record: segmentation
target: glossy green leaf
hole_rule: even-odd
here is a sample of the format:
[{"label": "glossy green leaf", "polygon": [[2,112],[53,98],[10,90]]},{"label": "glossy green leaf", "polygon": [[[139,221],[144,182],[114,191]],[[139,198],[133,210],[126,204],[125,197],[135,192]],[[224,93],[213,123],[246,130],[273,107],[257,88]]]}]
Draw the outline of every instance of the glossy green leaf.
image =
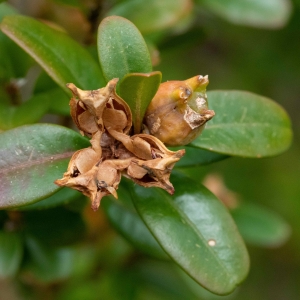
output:
[{"label": "glossy green leaf", "polygon": [[49,106],[53,96],[56,96],[52,91],[35,95],[31,98],[25,102],[18,106],[13,106],[6,103],[0,103],[0,130],[6,130],[11,129],[22,125],[34,123],[40,120],[44,114],[48,111]]},{"label": "glossy green leaf", "polygon": [[162,74],[158,71],[145,74],[137,73],[132,73],[125,75],[125,76],[120,83],[119,89],[119,93],[122,98],[127,102],[131,109],[133,120],[134,133],[137,134],[141,132],[143,119],[147,108],[157,91],[161,82]]},{"label": "glossy green leaf", "polygon": [[74,151],[85,147],[89,145],[88,141],[77,133],[72,130],[57,125],[43,124],[36,124],[16,128],[0,134],[0,208],[11,208],[32,203],[49,196],[59,189],[54,183],[54,180],[61,178],[67,167],[69,161]]},{"label": "glossy green leaf", "polygon": [[214,162],[215,162],[228,158],[229,156],[223,154],[212,152],[208,150],[186,146],[180,146],[178,147],[169,147],[170,150],[175,151],[182,149],[185,149],[185,155],[176,163],[176,167],[191,167],[210,164]]},{"label": "glossy green leaf", "polygon": [[128,19],[135,24],[140,31],[144,34],[153,32],[169,28],[175,25],[184,18],[187,14],[191,12],[193,5],[192,0],[155,0],[149,1],[146,5],[144,0],[128,0],[120,3],[114,6],[108,13],[108,15],[116,15],[121,16]]},{"label": "glossy green leaf", "polygon": [[0,279],[2,278],[11,277],[15,275],[18,271],[20,266],[23,254],[23,244],[20,236],[16,233],[12,232],[0,231]]},{"label": "glossy green leaf", "polygon": [[100,24],[98,31],[98,37],[97,41],[99,58],[103,73],[107,81],[111,80],[113,78],[118,78],[121,80],[127,73],[148,73],[152,71],[152,68],[150,56],[147,46],[141,34],[135,26],[135,25],[128,20],[117,16],[112,16],[104,19]]},{"label": "glossy green leaf", "polygon": [[204,288],[196,282],[184,272],[181,270],[177,269],[176,271],[180,277],[181,281],[186,284],[189,291],[193,292],[194,298],[191,299],[198,300],[198,299],[205,300],[240,300],[240,298],[235,296],[239,295],[240,289],[238,288],[228,295],[219,295],[212,293],[206,289]]},{"label": "glossy green leaf", "polygon": [[287,22],[291,14],[291,10],[292,6],[290,0],[238,0],[198,0],[199,4],[206,7],[216,14],[233,23],[251,26],[255,27],[274,28],[280,27],[284,26]]},{"label": "glossy green leaf", "polygon": [[[122,183],[119,187],[118,192],[118,201],[111,197],[106,197],[102,199],[101,206],[105,212],[110,222],[114,228],[132,244],[138,249],[143,252],[152,256],[165,259],[167,257],[166,255],[143,222],[131,203],[131,196],[129,193],[129,189],[134,184],[131,182],[126,182],[123,177]],[[129,202],[129,204],[125,205]]]},{"label": "glossy green leaf", "polygon": [[75,260],[74,251],[72,248],[53,248],[45,245],[35,238],[30,236],[26,236],[26,243],[27,249],[30,259],[25,268],[25,269],[28,274],[28,271],[32,273],[37,281],[49,283],[54,282],[65,279],[69,277],[73,270],[74,258]]},{"label": "glossy green leaf", "polygon": [[56,83],[67,92],[70,93],[65,84],[71,82],[83,89],[96,89],[105,85],[102,73],[97,63],[85,49],[65,34],[50,27],[38,21],[28,17],[22,16],[9,16],[4,18],[0,29],[24,50],[35,59]]},{"label": "glossy green leaf", "polygon": [[136,186],[132,192],[133,200],[138,212],[156,239],[173,260],[189,275],[200,284],[212,292],[219,294],[230,293],[246,277],[249,266],[249,260],[246,248],[230,215],[221,202],[210,192],[200,184],[184,176],[176,175],[171,178],[175,188],[175,194],[170,196],[160,189]]},{"label": "glossy green leaf", "polygon": [[240,91],[213,91],[208,93],[209,107],[214,110],[216,114],[213,119],[208,122],[205,129],[201,135],[190,144],[193,146],[228,155],[250,157],[260,157],[276,155],[284,151],[290,146],[292,138],[291,122],[287,114],[283,108],[275,102],[265,97],[248,92]]},{"label": "glossy green leaf", "polygon": [[290,236],[291,232],[290,226],[278,215],[274,212],[257,205],[247,203],[249,204],[242,204],[237,208],[231,211],[233,218],[235,221],[241,234],[247,243],[263,247],[278,247],[285,243]]},{"label": "glossy green leaf", "polygon": [[18,210],[40,210],[47,209],[67,204],[83,196],[82,195],[81,193],[75,190],[65,187],[64,187],[57,192],[50,196],[42,200],[29,205],[23,206],[16,208]]}]

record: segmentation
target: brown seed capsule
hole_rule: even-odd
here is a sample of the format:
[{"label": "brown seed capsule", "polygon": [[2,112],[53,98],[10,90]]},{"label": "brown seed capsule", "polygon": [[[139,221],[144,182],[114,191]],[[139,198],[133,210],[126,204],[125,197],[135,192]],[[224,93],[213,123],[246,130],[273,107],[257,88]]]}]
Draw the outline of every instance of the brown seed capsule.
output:
[{"label": "brown seed capsule", "polygon": [[117,95],[115,90],[118,79],[112,79],[107,85],[106,87],[96,90],[87,90],[89,91],[81,90],[72,83],[67,84],[67,87],[72,91],[73,97],[70,101],[71,115],[75,123],[80,130],[82,134],[91,137],[98,131],[104,132],[104,125],[108,126],[108,125],[112,124],[121,132],[128,133],[132,125],[132,117],[130,109],[126,102]]},{"label": "brown seed capsule", "polygon": [[55,183],[60,186],[66,186],[78,190],[91,199],[92,209],[97,210],[103,197],[110,194],[117,198],[117,191],[122,174],[144,187],[161,187],[171,194],[175,192],[169,179],[173,166],[184,154],[184,149],[174,152],[167,149],[164,144],[155,137],[148,134],[129,135],[132,124],[132,117],[130,109],[126,102],[116,94],[115,89],[118,79],[112,79],[103,89],[85,91],[78,88],[73,84],[67,84],[73,94],[70,104],[71,108],[71,114],[75,123],[82,133],[90,138],[91,146],[74,153],[69,163],[68,168],[61,179],[56,180]]},{"label": "brown seed capsule", "polygon": [[213,110],[208,110],[206,91],[206,87],[208,84],[208,76],[204,76],[196,76],[184,81],[170,81],[162,83],[159,88],[158,91],[152,100],[145,114],[144,122],[150,133],[166,144],[172,146],[177,146],[184,145],[189,143],[201,134],[206,122],[212,118],[215,114]]},{"label": "brown seed capsule", "polygon": [[117,140],[122,143],[125,148],[123,150],[127,155],[128,159],[123,160],[130,163],[123,170],[127,169],[127,173],[123,172],[124,176],[128,177],[138,184],[145,187],[153,187],[151,186],[159,187],[166,190],[168,193],[173,194],[174,190],[173,186],[169,180],[172,170],[176,162],[185,154],[185,150],[179,150],[175,152],[171,151],[165,147],[165,145],[155,137],[147,134],[138,134],[131,137],[113,130],[109,130],[109,133]]}]

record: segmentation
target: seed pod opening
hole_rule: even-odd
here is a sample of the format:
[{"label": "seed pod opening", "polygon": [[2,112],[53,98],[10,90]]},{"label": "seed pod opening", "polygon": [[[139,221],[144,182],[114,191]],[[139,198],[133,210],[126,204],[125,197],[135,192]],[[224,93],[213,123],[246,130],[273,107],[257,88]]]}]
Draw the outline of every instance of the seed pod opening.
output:
[{"label": "seed pod opening", "polygon": [[116,94],[115,89],[118,79],[112,79],[105,88],[89,91],[84,91],[78,88],[73,84],[67,84],[73,94],[70,104],[72,118],[82,134],[89,137],[91,146],[85,149],[81,149],[73,154],[68,167],[62,178],[55,181],[56,185],[69,187],[79,191],[91,199],[92,209],[97,210],[100,204],[102,197],[110,194],[117,198],[117,191],[122,175],[145,187],[161,187],[171,194],[175,191],[169,179],[173,166],[184,154],[184,149],[174,152],[167,149],[165,145],[155,137],[148,134],[129,135],[132,125],[132,117],[130,109],[123,99]]}]

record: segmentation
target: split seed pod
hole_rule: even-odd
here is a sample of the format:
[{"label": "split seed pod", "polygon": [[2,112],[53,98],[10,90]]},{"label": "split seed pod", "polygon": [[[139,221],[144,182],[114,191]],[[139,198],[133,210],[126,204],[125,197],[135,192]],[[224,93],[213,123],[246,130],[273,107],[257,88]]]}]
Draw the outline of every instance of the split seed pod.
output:
[{"label": "split seed pod", "polygon": [[117,95],[115,90],[118,79],[112,79],[105,88],[89,91],[84,91],[71,84],[66,85],[71,89],[73,96],[70,102],[71,115],[75,123],[82,134],[90,138],[91,146],[74,153],[71,159],[67,170],[61,179],[56,180],[55,183],[60,186],[66,186],[78,190],[91,199],[93,209],[97,210],[103,196],[111,194],[117,198],[117,191],[122,174],[141,186],[148,187],[154,186],[162,188],[171,194],[175,191],[169,179],[173,166],[184,154],[184,149],[174,152],[167,149],[164,144],[155,137],[147,134],[129,135],[132,124],[132,117],[130,109],[124,100]]},{"label": "split seed pod", "polygon": [[208,76],[204,76],[196,76],[184,81],[169,81],[161,84],[156,94],[152,100],[145,114],[144,122],[150,134],[154,136],[167,145],[172,146],[176,146],[185,145],[189,143],[199,136],[205,127],[205,123],[211,119],[215,114],[213,110],[208,110],[206,91],[206,87],[209,83]]},{"label": "split seed pod", "polygon": [[108,83],[106,87],[97,90],[85,91],[78,88],[72,83],[67,84],[67,87],[72,91],[73,95],[70,101],[71,116],[72,116],[74,122],[83,135],[90,137],[97,131],[104,132],[103,123],[103,119],[105,119],[116,126],[125,133],[128,133],[132,125],[132,117],[130,109],[126,102],[116,94],[115,90],[118,79],[113,79]]}]

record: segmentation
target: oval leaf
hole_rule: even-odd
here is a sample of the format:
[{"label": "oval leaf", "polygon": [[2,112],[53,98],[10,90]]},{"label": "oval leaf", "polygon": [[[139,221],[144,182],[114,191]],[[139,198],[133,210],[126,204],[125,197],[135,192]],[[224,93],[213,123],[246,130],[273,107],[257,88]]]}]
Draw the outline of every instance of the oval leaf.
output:
[{"label": "oval leaf", "polygon": [[292,138],[291,122],[286,112],[280,105],[269,99],[249,92],[239,91],[213,91],[208,93],[209,102],[210,108],[214,110],[216,114],[214,118],[208,122],[205,129],[201,135],[190,144],[193,146],[203,148],[212,151],[235,156],[254,157],[260,157],[276,155],[286,150],[290,145]]},{"label": "oval leaf", "polygon": [[172,198],[163,191],[156,188],[145,188],[138,186],[132,191],[134,203],[139,213],[154,236],[163,248],[176,263],[201,285],[213,292],[219,294],[225,294],[231,292],[246,276],[249,266],[249,260],[246,248],[229,213],[217,198],[201,185],[183,176],[176,176],[172,178],[176,192]]},{"label": "oval leaf", "polygon": [[291,228],[280,216],[273,212],[262,207],[258,206],[254,204],[242,204],[231,212],[241,234],[247,243],[258,246],[267,247],[278,247],[285,243],[290,236],[291,232]]},{"label": "oval leaf", "polygon": [[255,27],[276,28],[284,26],[290,17],[291,11],[292,6],[290,0],[263,0],[265,1],[257,0],[238,0],[200,0],[200,4],[205,6],[216,14],[233,23],[251,26]]},{"label": "oval leaf", "polygon": [[11,277],[15,275],[19,269],[21,262],[23,254],[23,244],[20,236],[16,233],[10,232],[0,231],[0,279],[2,278]]},{"label": "oval leaf", "polygon": [[127,73],[148,73],[152,71],[152,68],[150,56],[147,46],[141,34],[135,26],[135,25],[128,20],[117,16],[112,16],[104,19],[100,24],[98,31],[98,53],[100,62],[105,79],[108,81],[114,78],[118,78],[121,80]]},{"label": "oval leaf", "polygon": [[144,115],[148,106],[156,93],[161,82],[162,74],[158,71],[145,74],[137,73],[131,73],[126,75],[120,83],[119,90],[120,95],[127,103],[131,109],[133,120],[134,133],[137,134],[141,132]]},{"label": "oval leaf", "polygon": [[59,189],[53,181],[62,176],[74,151],[89,145],[87,140],[74,131],[60,126],[47,124],[36,124],[16,128],[0,134],[0,208],[12,208],[32,203],[37,201],[50,195]]},{"label": "oval leaf", "polygon": [[1,25],[1,30],[37,61],[50,77],[68,93],[69,91],[65,85],[71,82],[83,89],[97,89],[105,84],[100,68],[92,57],[86,50],[64,33],[56,30],[38,21],[28,17],[22,16],[6,16]]},{"label": "oval leaf", "polygon": [[[122,183],[119,187],[118,192],[118,201],[117,201],[111,197],[104,197],[101,203],[101,206],[104,210],[112,226],[123,236],[132,244],[138,249],[143,252],[152,256],[159,258],[166,258],[166,255],[143,222],[131,203],[131,197],[128,189],[134,184],[131,182],[125,183],[126,181],[123,177]],[[125,205],[129,200],[131,205]]]},{"label": "oval leaf", "polygon": [[149,2],[145,5],[145,0],[129,0],[114,6],[108,13],[110,15],[118,15],[126,18],[133,22],[143,34],[165,29],[169,28],[175,25],[184,18],[187,14],[191,12],[193,5],[192,0],[153,0]]}]

